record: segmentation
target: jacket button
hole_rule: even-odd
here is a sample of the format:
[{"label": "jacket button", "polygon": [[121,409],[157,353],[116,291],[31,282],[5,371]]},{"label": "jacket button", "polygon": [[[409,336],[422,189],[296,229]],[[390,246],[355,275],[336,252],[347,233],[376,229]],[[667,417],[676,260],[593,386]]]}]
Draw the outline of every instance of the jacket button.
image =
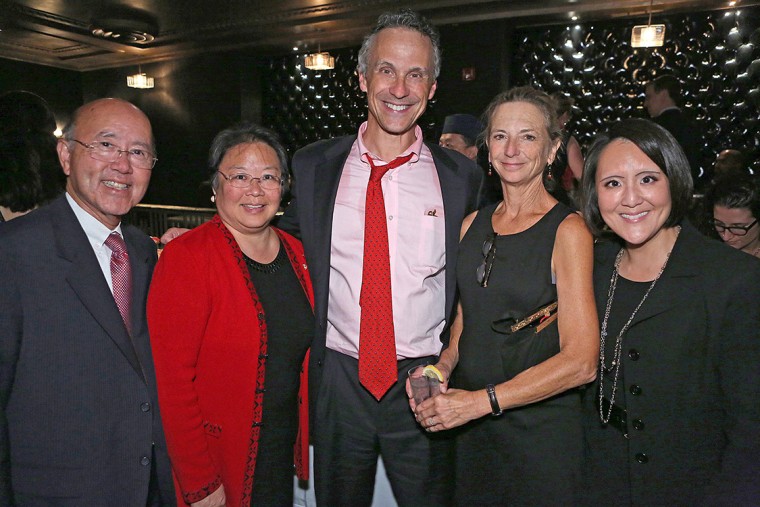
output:
[{"label": "jacket button", "polygon": [[147,456],[143,456],[140,460],[141,465],[146,466],[150,465],[151,461],[151,459]]},{"label": "jacket button", "polygon": [[628,353],[629,358],[633,361],[637,361],[638,360],[640,356],[639,352],[635,349],[630,349]]},{"label": "jacket button", "polygon": [[639,419],[637,419],[632,422],[632,425],[635,430],[643,430],[645,427],[644,422]]},{"label": "jacket button", "polygon": [[634,384],[630,386],[629,391],[632,395],[639,395],[642,393],[642,389],[638,385]]},{"label": "jacket button", "polygon": [[145,402],[140,405],[140,407],[141,411],[145,412],[149,412],[151,408],[150,404],[149,402]]},{"label": "jacket button", "polygon": [[648,462],[648,456],[644,453],[637,453],[635,456],[636,461],[643,464]]}]

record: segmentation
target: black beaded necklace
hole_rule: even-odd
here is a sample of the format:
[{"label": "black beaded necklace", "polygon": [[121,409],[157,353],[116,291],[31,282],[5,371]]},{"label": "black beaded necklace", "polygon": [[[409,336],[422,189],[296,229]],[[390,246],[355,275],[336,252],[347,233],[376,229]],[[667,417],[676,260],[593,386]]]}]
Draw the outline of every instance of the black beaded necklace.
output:
[{"label": "black beaded necklace", "polygon": [[272,274],[278,271],[283,263],[285,257],[284,250],[281,246],[276,257],[271,263],[266,264],[258,262],[244,254],[243,255],[246,264],[251,268],[257,271],[268,274]]}]

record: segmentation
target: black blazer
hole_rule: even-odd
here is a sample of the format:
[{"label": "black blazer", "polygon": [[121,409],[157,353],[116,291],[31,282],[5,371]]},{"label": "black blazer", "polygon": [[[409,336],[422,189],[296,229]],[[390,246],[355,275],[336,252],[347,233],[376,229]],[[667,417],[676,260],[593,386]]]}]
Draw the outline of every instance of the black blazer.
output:
[{"label": "black blazer", "polygon": [[175,499],[158,406],[145,311],[148,287],[156,259],[156,250],[150,238],[132,226],[122,226],[133,274],[132,335],[131,340],[87,237],[63,195],[48,206],[0,226],[0,444],[1,476],[0,505],[13,505],[13,496],[23,495],[31,499],[22,505],[52,504],[65,506],[102,505],[145,506],[153,453],[163,498],[169,503]]},{"label": "black blazer", "polygon": [[[317,329],[311,351],[310,392],[315,393],[325,348],[333,210],[341,174],[356,135],[315,142],[295,153],[292,164],[294,177],[293,198],[277,225],[300,238],[303,242],[314,289],[314,304]],[[440,182],[445,213],[446,249],[446,304],[445,309],[449,325],[455,309],[456,285],[455,267],[461,224],[465,216],[476,208],[482,172],[476,164],[459,153],[426,143],[432,154]],[[441,339],[447,343],[448,332]]]},{"label": "black blazer", "polygon": [[[628,441],[612,425],[602,429],[595,405],[596,389],[587,390],[585,401],[588,451],[590,505],[618,505],[629,493],[631,505],[756,505],[760,497],[760,260],[703,236],[690,224],[685,222],[665,270],[623,338],[622,360],[624,381],[618,380],[618,391],[626,397]],[[604,315],[613,266],[619,246],[608,243],[597,246],[594,272],[596,297],[600,320]],[[620,329],[611,329],[608,340],[614,340]]]}]

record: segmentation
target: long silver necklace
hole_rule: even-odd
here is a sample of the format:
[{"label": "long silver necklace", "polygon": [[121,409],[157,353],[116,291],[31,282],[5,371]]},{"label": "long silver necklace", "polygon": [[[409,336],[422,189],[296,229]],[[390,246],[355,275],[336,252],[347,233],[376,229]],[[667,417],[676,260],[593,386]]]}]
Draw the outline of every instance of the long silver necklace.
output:
[{"label": "long silver necklace", "polygon": [[[610,368],[614,368],[612,389],[610,394],[609,407],[605,416],[603,400],[604,395],[603,386],[603,373],[608,370],[606,366],[605,349],[608,322],[611,309],[619,276],[619,267],[625,250],[621,248],[616,257],[610,284],[604,317],[602,323],[600,337],[600,362],[599,411],[600,419],[603,424],[607,424],[610,419],[614,404],[621,363],[623,335],[628,329],[639,310],[646,300],[660,278],[666,267],[672,251],[668,252],[665,260],[658,273],[646,291],[644,295],[616,337],[613,353],[613,358]],[[677,225],[676,240],[680,233],[681,227]]]}]

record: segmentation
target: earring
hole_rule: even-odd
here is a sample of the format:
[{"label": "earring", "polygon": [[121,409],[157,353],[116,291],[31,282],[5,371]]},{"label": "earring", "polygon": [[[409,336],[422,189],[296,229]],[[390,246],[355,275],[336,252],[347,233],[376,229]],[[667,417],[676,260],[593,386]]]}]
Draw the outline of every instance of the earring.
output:
[{"label": "earring", "polygon": [[488,176],[492,176],[492,174],[493,168],[491,162],[489,162]]},{"label": "earring", "polygon": [[210,201],[213,203],[215,203],[215,194],[214,194],[210,197]]}]

